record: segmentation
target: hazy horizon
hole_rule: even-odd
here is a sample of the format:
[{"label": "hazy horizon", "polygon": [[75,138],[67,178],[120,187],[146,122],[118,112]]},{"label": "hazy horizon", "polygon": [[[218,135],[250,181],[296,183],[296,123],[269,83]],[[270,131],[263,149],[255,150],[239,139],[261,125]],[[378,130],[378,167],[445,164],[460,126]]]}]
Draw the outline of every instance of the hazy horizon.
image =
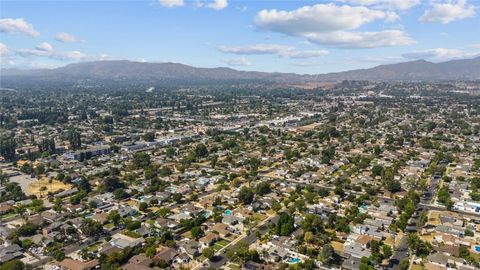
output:
[{"label": "hazy horizon", "polygon": [[480,55],[480,38],[475,33],[480,22],[478,16],[478,1],[423,1],[417,0],[399,1],[374,0],[298,1],[236,1],[218,0],[206,1],[160,0],[156,1],[124,1],[113,4],[107,1],[57,1],[53,2],[37,1],[2,1],[2,13],[0,19],[0,51],[2,68],[51,68],[63,66],[69,63],[110,59],[153,62],[172,62],[198,67],[229,67],[237,70],[275,72],[292,72],[302,74],[316,74],[368,68],[379,65],[424,59],[434,63],[457,59],[473,58]]}]

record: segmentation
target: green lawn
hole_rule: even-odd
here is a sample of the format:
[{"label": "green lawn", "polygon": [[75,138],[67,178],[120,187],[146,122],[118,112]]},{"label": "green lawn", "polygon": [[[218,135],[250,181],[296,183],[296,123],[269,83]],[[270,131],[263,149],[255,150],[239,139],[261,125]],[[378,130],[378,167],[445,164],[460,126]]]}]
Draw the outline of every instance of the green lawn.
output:
[{"label": "green lawn", "polygon": [[229,244],[230,242],[224,239],[223,239],[219,241],[214,244],[213,249],[214,247],[215,251],[217,251]]},{"label": "green lawn", "polygon": [[88,247],[87,249],[90,253],[91,252],[97,251],[101,243],[97,243],[93,245]]},{"label": "green lawn", "polygon": [[7,213],[0,216],[0,219],[5,219],[10,218],[17,215],[17,214],[13,212],[11,213]]},{"label": "green lawn", "polygon": [[104,227],[108,230],[110,230],[114,228],[116,226],[112,223],[107,223],[109,224],[105,224]]}]

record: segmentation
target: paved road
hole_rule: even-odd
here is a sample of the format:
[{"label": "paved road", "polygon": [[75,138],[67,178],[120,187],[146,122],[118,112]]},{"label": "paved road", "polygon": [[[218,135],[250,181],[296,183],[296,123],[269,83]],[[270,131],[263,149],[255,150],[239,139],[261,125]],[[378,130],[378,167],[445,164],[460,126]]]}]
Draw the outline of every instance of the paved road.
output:
[{"label": "paved road", "polygon": [[[423,210],[438,210],[439,207],[431,204],[433,198],[438,184],[441,178],[438,177],[432,177],[427,188],[421,196],[420,203],[416,207],[416,212],[408,221],[408,225],[406,231],[411,232],[416,232],[422,229],[419,222],[419,213]],[[408,248],[407,238],[407,234],[404,234],[400,240],[399,246],[395,249],[394,254],[390,260],[388,269],[393,270],[397,270],[399,266],[400,261],[409,257],[410,256]],[[445,208],[440,208],[440,210],[445,210]]]}]

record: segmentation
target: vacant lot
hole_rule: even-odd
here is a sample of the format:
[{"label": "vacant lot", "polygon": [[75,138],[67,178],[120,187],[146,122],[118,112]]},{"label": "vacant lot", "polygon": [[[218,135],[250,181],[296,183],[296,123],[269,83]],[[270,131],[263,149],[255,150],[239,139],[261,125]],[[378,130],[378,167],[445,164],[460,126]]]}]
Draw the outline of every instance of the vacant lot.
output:
[{"label": "vacant lot", "polygon": [[18,184],[21,188],[23,192],[27,195],[32,195],[28,193],[28,188],[31,183],[35,182],[36,179],[31,177],[30,175],[23,174],[19,174],[21,175],[12,176],[9,180]]},{"label": "vacant lot", "polygon": [[50,182],[48,178],[43,178],[39,180],[31,183],[30,183],[27,189],[27,195],[36,195],[42,197],[47,196],[49,192],[54,193],[56,193],[62,190],[67,190],[72,188],[72,185],[61,182],[56,180],[51,180]]}]

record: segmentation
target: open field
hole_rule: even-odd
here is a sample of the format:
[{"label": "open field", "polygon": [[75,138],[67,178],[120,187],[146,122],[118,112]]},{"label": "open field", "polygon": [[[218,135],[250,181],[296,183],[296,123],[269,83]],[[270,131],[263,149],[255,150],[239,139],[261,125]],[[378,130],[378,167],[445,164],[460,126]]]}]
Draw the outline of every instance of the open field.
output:
[{"label": "open field", "polygon": [[21,175],[12,176],[9,180],[18,184],[21,188],[23,192],[27,195],[32,195],[30,194],[29,193],[28,188],[31,183],[35,182],[35,178],[33,178],[29,175],[23,174],[19,174]]},{"label": "open field", "polygon": [[296,131],[307,131],[319,128],[322,124],[323,123],[315,122],[317,123],[313,123],[303,126],[298,127],[297,126]]},{"label": "open field", "polygon": [[67,190],[72,188],[72,184],[68,184],[55,180],[51,180],[50,182],[48,178],[43,178],[39,180],[32,182],[28,185],[27,191],[27,195],[36,195],[42,197],[47,196],[49,192],[54,193],[58,192],[62,190]]}]

